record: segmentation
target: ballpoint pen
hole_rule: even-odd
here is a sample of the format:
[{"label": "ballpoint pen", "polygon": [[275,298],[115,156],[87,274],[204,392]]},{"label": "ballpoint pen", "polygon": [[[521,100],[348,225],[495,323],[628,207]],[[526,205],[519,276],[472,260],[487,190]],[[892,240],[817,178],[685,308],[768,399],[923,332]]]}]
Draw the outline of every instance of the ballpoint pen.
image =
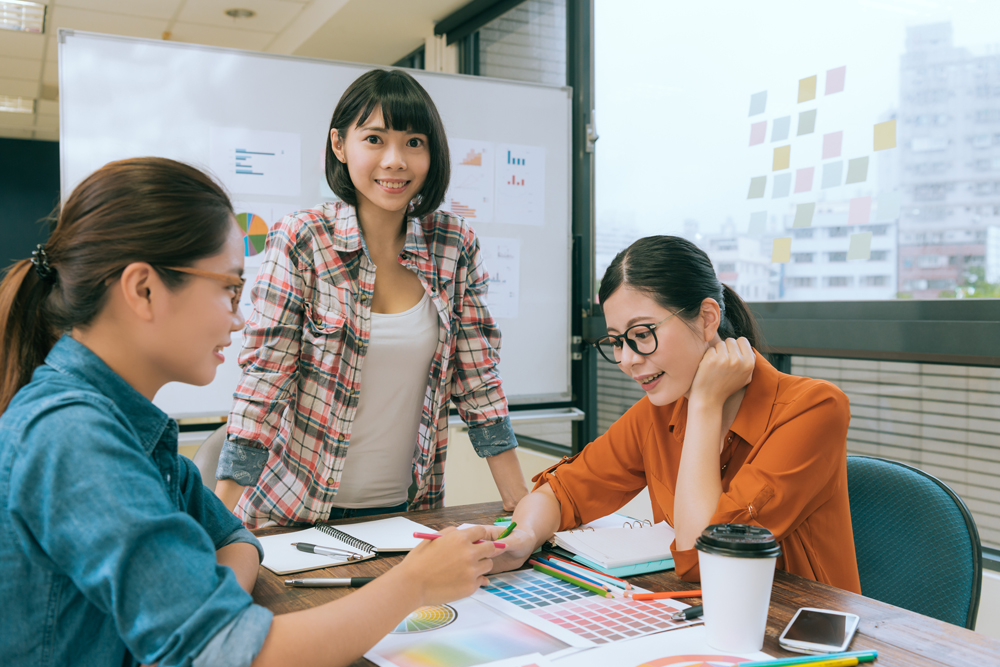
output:
[{"label": "ballpoint pen", "polygon": [[285,587],[359,587],[371,582],[375,577],[352,577],[348,578],[309,578],[284,580]]},{"label": "ballpoint pen", "polygon": [[309,553],[350,560],[361,560],[361,555],[354,552],[331,547],[327,547],[305,543],[291,543],[297,550]]},{"label": "ballpoint pen", "polygon": [[699,617],[703,615],[703,605],[696,605],[677,612],[671,615],[670,619],[675,621],[690,620]]}]

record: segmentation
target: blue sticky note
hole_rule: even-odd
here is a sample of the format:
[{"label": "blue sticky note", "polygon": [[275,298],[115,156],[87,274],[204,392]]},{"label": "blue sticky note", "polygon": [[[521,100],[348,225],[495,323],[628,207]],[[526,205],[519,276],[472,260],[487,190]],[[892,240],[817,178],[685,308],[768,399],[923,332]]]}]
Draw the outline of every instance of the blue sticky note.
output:
[{"label": "blue sticky note", "polygon": [[772,123],[772,133],[771,142],[782,141],[787,140],[789,135],[791,116],[786,116],[780,118],[774,119]]},{"label": "blue sticky note", "polygon": [[767,91],[761,91],[751,96],[749,116],[759,115],[765,111],[767,98]]},{"label": "blue sticky note", "polygon": [[835,161],[823,165],[822,183],[820,187],[825,188],[837,187],[841,185],[842,181],[843,161]]},{"label": "blue sticky note", "polygon": [[765,211],[759,211],[751,214],[749,223],[748,234],[752,236],[758,236],[762,235],[766,232],[767,212]]},{"label": "blue sticky note", "polygon": [[883,192],[878,195],[874,221],[880,222],[887,221],[892,221],[898,219],[900,212],[902,197],[901,193],[896,190],[891,192]]},{"label": "blue sticky note", "polygon": [[772,198],[781,198],[788,197],[791,187],[792,174],[789,172],[775,175],[773,183]]}]

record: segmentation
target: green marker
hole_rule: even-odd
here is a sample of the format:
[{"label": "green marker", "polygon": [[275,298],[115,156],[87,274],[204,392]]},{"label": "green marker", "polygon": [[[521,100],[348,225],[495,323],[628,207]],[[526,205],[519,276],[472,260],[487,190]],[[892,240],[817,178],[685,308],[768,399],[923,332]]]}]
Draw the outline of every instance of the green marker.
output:
[{"label": "green marker", "polygon": [[511,521],[511,522],[503,532],[498,536],[497,540],[507,537],[513,530],[517,526],[516,522]]},{"label": "green marker", "polygon": [[495,518],[494,522],[495,524],[500,523],[505,523],[509,521],[511,521],[512,517],[507,517],[502,516]]}]

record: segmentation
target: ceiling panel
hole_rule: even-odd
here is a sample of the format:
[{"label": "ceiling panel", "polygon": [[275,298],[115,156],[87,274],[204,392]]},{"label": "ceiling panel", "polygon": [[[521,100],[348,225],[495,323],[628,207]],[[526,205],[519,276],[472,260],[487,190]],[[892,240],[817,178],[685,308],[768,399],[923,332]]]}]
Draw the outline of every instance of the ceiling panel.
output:
[{"label": "ceiling panel", "polygon": [[156,19],[113,13],[84,10],[56,5],[51,13],[51,18],[46,20],[46,33],[54,37],[59,28],[64,28],[146,38],[160,38],[169,23],[164,19]]},{"label": "ceiling panel", "polygon": [[32,128],[34,124],[35,120],[34,116],[30,114],[20,114],[4,113],[0,115],[0,127],[9,128]]},{"label": "ceiling panel", "polygon": [[[43,68],[41,81],[43,85],[58,86],[58,74],[57,59],[55,55],[46,59]],[[57,40],[53,39],[53,48],[57,48]]]},{"label": "ceiling panel", "polygon": [[[32,128],[12,128],[4,127],[0,122],[0,136],[7,138],[22,139],[42,138],[36,136]],[[57,136],[54,140],[58,140]]]},{"label": "ceiling panel", "polygon": [[[37,81],[27,81],[18,79],[4,78],[0,78],[0,95],[27,98],[35,98],[38,92],[39,85]],[[2,113],[0,116],[17,115],[17,114]]]},{"label": "ceiling panel", "polygon": [[38,115],[36,119],[36,123],[35,125],[36,129],[45,129],[58,131],[59,125],[59,120],[58,116],[48,115]]},{"label": "ceiling panel", "polygon": [[121,14],[152,18],[171,19],[185,0],[57,0],[58,6],[99,11],[108,13]]},{"label": "ceiling panel", "polygon": [[262,50],[274,37],[273,33],[256,32],[185,23],[176,23],[171,32],[171,40],[248,50]]},{"label": "ceiling panel", "polygon": [[38,81],[41,75],[42,63],[41,59],[15,58],[0,56],[0,78],[5,78],[20,79]]},{"label": "ceiling panel", "polygon": [[41,59],[43,55],[46,37],[42,34],[8,31],[4,30],[0,42],[0,56]]},{"label": "ceiling panel", "polygon": [[[178,17],[178,22],[206,24],[236,30],[249,30],[276,33],[287,27],[301,11],[303,5],[296,3],[280,2],[276,0],[197,0],[197,2],[186,2]],[[235,19],[224,14],[226,10],[236,7],[252,10],[257,14],[250,18]]]},{"label": "ceiling panel", "polygon": [[36,104],[36,113],[40,115],[58,115],[59,111],[59,104],[57,101],[43,100],[38,100]]}]

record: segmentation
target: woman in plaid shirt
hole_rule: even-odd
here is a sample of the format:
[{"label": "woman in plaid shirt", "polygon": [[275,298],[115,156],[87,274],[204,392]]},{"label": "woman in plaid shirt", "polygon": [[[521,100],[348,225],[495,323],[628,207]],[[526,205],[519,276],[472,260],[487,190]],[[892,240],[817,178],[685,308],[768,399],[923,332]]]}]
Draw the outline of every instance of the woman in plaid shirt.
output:
[{"label": "woman in plaid shirt", "polygon": [[526,492],[497,366],[500,333],[486,305],[488,281],[475,232],[460,217],[438,209],[449,183],[450,159],[443,125],[429,94],[409,75],[400,71],[371,70],[349,86],[334,111],[326,151],[327,181],[341,200],[285,217],[271,230],[253,294],[254,312],[247,323],[240,363],[243,369],[217,473],[219,497],[248,525],[302,523],[443,506],[449,406],[454,400],[479,456],[486,457],[507,510],[511,510]]}]

